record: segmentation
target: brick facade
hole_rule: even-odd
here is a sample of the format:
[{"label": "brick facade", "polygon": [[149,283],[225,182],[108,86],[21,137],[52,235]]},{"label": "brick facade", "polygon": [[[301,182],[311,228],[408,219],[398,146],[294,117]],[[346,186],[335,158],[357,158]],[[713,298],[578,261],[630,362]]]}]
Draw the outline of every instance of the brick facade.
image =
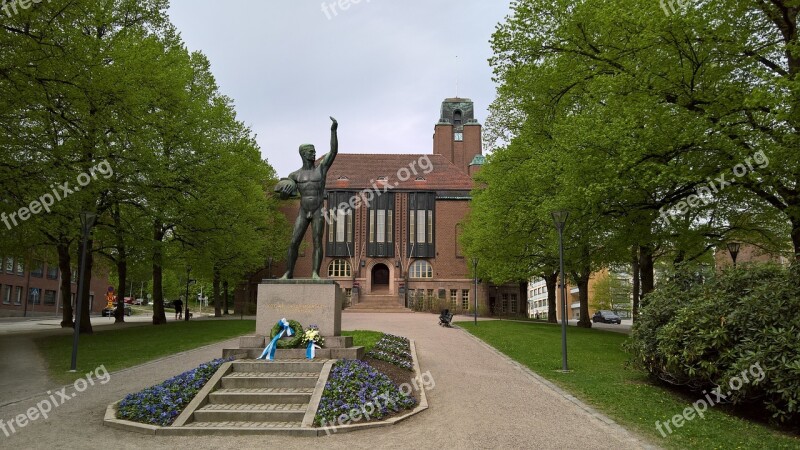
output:
[{"label": "brick facade", "polygon": [[[327,176],[326,187],[328,198],[324,209],[327,213],[337,209],[336,199],[359,197],[355,208],[345,208],[352,216],[352,230],[327,219],[323,246],[328,242],[340,243],[334,255],[325,254],[320,271],[321,277],[334,279],[349,292],[354,292],[353,302],[373,295],[408,307],[417,298],[407,293],[442,299],[437,304],[452,305],[451,310],[474,309],[474,280],[471,276],[471,262],[461,254],[458,242],[459,229],[470,209],[470,192],[474,186],[470,174],[477,172],[474,162],[482,155],[481,126],[474,120],[472,102],[468,99],[446,99],[442,107],[442,116],[435,128],[433,154],[353,154],[339,153]],[[494,286],[481,283],[478,289],[479,312],[485,313],[504,296],[516,298],[514,313],[524,317],[527,308],[525,292],[518,285]],[[252,311],[258,284],[263,278],[281,276],[286,270],[285,263],[279,262],[255,274],[235,291],[237,308],[249,302],[248,311]],[[295,266],[295,278],[311,277],[312,245],[309,226]],[[293,224],[299,210],[299,200],[287,200],[280,209]],[[389,203],[381,206],[378,199],[384,195]],[[435,199],[431,209],[425,199]],[[425,263],[430,264],[430,274],[425,269]],[[349,265],[349,273],[341,268]]]}]

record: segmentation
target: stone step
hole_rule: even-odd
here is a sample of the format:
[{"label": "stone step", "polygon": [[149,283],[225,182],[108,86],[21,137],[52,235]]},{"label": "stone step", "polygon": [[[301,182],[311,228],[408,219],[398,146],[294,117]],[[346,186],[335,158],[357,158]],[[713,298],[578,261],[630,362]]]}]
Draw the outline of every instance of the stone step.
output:
[{"label": "stone step", "polygon": [[[357,347],[341,348],[325,348],[316,350],[315,356],[315,360],[340,359],[359,359],[363,357],[364,349],[361,345]],[[223,349],[223,358],[234,357],[250,359],[254,359],[260,356],[263,352],[263,348],[243,348],[234,349]],[[275,356],[277,360],[296,360],[305,359],[305,349],[278,349]]]},{"label": "stone step", "polygon": [[233,388],[231,389],[220,389],[211,393],[208,398],[210,403],[215,404],[254,404],[277,403],[287,404],[288,403],[308,403],[314,391],[314,388]]},{"label": "stone step", "polygon": [[[267,337],[260,335],[253,336],[244,336],[240,337],[239,348],[253,348],[260,347],[263,349],[267,344]],[[353,343],[352,336],[330,336],[325,338],[325,348],[343,348],[352,347]]]},{"label": "stone step", "polygon": [[287,422],[302,421],[308,407],[308,403],[293,403],[289,404],[208,404],[199,409],[194,412],[194,418],[196,422]]},{"label": "stone step", "polygon": [[309,372],[320,373],[325,363],[325,360],[316,360],[312,361],[304,360],[291,360],[269,361],[257,360],[253,359],[251,360],[239,360],[232,362],[233,372],[258,372],[262,373],[281,372]]},{"label": "stone step", "polygon": [[344,310],[343,309],[343,313],[353,313],[351,314],[360,313],[376,313],[383,314],[406,313],[413,313],[413,311],[409,309],[405,308],[380,309],[374,308],[357,308],[351,307]]},{"label": "stone step", "polygon": [[320,373],[284,372],[273,372],[269,373],[257,372],[234,372],[223,377],[221,381],[221,385],[223,389],[238,388],[311,388],[315,387]]},{"label": "stone step", "polygon": [[186,428],[226,429],[256,429],[275,430],[298,429],[302,427],[302,421],[270,422],[260,422],[250,421],[236,422],[232,421],[220,422],[197,422],[197,421],[185,425]]}]

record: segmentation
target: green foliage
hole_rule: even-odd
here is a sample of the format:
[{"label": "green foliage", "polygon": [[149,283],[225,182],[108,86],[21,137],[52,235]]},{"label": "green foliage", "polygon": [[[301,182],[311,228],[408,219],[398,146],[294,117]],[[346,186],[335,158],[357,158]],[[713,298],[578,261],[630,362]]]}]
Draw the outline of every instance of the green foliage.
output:
[{"label": "green foliage", "polygon": [[701,285],[692,274],[680,273],[659,285],[659,289],[645,298],[640,319],[634,326],[628,348],[635,364],[656,377],[672,384],[685,385],[694,390],[711,390],[720,385],[725,393],[732,379],[743,378],[741,374],[756,365],[764,370],[763,380],[745,382],[740,389],[734,389],[727,400],[735,404],[759,404],[772,413],[772,418],[779,422],[791,422],[800,418],[800,330],[800,274],[796,266],[790,269],[774,265],[751,265],[727,270]]},{"label": "green foliage", "polygon": [[[300,323],[294,320],[288,320],[290,328],[292,329],[293,334],[290,338],[286,333],[277,343],[277,347],[281,349],[295,348],[299,348],[302,346],[304,337],[304,328]],[[276,323],[270,331],[269,340],[273,339],[280,333],[283,328],[281,323]]]}]

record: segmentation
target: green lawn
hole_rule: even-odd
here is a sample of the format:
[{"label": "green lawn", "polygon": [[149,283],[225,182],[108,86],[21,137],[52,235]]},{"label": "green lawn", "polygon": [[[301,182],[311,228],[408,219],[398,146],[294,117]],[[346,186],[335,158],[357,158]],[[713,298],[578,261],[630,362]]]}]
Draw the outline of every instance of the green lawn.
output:
[{"label": "green lawn", "polygon": [[342,336],[353,336],[353,346],[363,346],[365,349],[365,354],[370,351],[383,335],[385,333],[365,330],[357,330],[353,331],[341,331]]},{"label": "green lawn", "polygon": [[68,372],[71,359],[73,335],[52,336],[37,339],[36,343],[47,364],[50,377],[57,381],[67,383],[81,377],[90,370],[102,365],[110,372],[144,363],[151,360],[243,335],[253,334],[255,327],[255,320],[197,320],[188,322],[173,322],[160,326],[144,326],[97,332],[92,335],[81,335],[78,353],[78,372],[74,374]]},{"label": "green lawn", "polygon": [[561,328],[555,325],[498,321],[485,321],[476,326],[470,321],[457,324],[496,348],[604,413],[628,429],[643,436],[656,445],[668,448],[711,449],[748,448],[800,448],[800,438],[774,431],[768,427],[727,414],[719,407],[708,408],[703,419],[696,417],[679,428],[671,427],[674,432],[663,437],[655,427],[656,421],[665,422],[701,398],[701,394],[683,396],[654,384],[642,372],[626,367],[628,356],[622,349],[622,344],[628,337],[619,333],[570,327],[568,331],[568,350],[569,368],[574,371],[565,375],[557,371],[561,368]]}]

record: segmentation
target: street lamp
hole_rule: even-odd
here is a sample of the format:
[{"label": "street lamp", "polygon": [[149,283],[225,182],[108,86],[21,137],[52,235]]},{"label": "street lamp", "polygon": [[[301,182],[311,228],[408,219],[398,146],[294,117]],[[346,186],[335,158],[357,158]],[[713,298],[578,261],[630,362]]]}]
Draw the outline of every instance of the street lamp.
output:
[{"label": "street lamp", "polygon": [[736,266],[737,262],[737,258],[740,248],[741,244],[736,242],[731,242],[727,244],[727,247],[731,256],[733,263],[734,269]]},{"label": "street lamp", "polygon": [[71,359],[70,372],[76,372],[77,368],[77,354],[78,348],[82,306],[87,254],[87,247],[91,230],[93,228],[96,218],[96,214],[89,212],[81,212],[80,214],[82,245],[80,259],[79,275],[76,299],[75,321],[74,326],[72,355]]},{"label": "street lamp", "polygon": [[567,333],[567,324],[565,282],[564,257],[563,254],[563,232],[566,223],[569,216],[569,212],[565,210],[553,211],[552,215],[559,237],[559,250],[560,272],[560,286],[562,326],[562,372],[568,372],[566,335]]},{"label": "street lamp", "polygon": [[474,297],[474,324],[477,325],[478,307],[478,275],[477,270],[478,262],[478,258],[472,258],[474,277],[475,282]]}]

